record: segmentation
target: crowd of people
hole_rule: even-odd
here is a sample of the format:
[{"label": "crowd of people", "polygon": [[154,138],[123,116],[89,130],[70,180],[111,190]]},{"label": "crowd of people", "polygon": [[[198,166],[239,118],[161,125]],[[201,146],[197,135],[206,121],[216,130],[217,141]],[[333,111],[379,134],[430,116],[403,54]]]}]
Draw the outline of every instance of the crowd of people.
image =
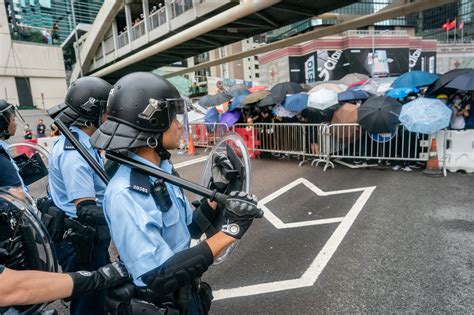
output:
[{"label": "crowd of people", "polygon": [[36,130],[36,134],[34,134],[29,124],[26,123],[23,130],[23,136],[25,140],[30,140],[34,138],[43,138],[48,136],[52,137],[61,135],[60,134],[60,132],[57,126],[53,123],[52,123],[48,129],[44,123],[43,119],[38,119],[37,121]]}]

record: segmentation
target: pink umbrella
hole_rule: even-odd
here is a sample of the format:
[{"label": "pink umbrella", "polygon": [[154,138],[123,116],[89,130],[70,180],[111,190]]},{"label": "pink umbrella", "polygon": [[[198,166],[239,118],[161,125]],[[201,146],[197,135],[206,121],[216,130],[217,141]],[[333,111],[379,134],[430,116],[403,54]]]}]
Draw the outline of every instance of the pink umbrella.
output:
[{"label": "pink umbrella", "polygon": [[268,88],[264,86],[255,86],[248,89],[248,91],[252,93],[258,91],[266,90]]}]

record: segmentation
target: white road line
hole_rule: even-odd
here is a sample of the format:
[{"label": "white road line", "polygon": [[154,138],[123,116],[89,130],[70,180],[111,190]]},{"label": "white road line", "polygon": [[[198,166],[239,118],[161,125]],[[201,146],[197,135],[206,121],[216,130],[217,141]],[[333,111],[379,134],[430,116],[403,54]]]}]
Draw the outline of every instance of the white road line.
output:
[{"label": "white road line", "polygon": [[[363,191],[348,213],[342,220],[340,224],[310,265],[300,278],[259,284],[229,289],[223,289],[213,292],[214,296],[214,300],[220,300],[230,298],[254,295],[306,287],[313,286],[316,281],[338,247],[365,204],[375,189],[375,186],[369,187],[328,192],[324,192],[308,181],[304,179],[298,179],[262,200],[267,202],[300,183],[304,183],[308,187],[319,195],[331,195],[352,192]],[[265,218],[270,219],[278,218],[274,214],[270,212],[265,214]],[[341,218],[333,218],[334,220]]]},{"label": "white road line", "polygon": [[178,169],[187,166],[202,162],[207,160],[208,156],[203,156],[205,157],[201,157],[187,161],[175,164],[174,167],[176,169]]}]

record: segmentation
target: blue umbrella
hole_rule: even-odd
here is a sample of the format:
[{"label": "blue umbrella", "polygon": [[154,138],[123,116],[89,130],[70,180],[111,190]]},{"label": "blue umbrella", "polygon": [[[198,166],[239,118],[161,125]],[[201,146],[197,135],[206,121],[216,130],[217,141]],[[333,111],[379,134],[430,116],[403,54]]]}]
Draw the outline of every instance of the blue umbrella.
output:
[{"label": "blue umbrella", "polygon": [[407,97],[410,93],[417,93],[421,91],[419,89],[415,87],[410,87],[412,88],[393,88],[389,90],[385,93],[385,95],[396,99],[399,99]]},{"label": "blue umbrella", "polygon": [[346,90],[346,91],[339,93],[338,94],[337,99],[338,97],[338,102],[348,102],[356,100],[365,100],[371,97],[373,95],[372,94],[366,91],[362,90]]},{"label": "blue umbrella", "polygon": [[246,95],[239,95],[235,97],[234,97],[231,102],[229,106],[228,111],[232,111],[238,108],[242,108],[243,107],[242,103],[244,98]]},{"label": "blue umbrella", "polygon": [[426,134],[432,134],[449,126],[452,112],[443,102],[438,99],[418,98],[404,105],[403,106],[399,118],[400,121],[409,131]]},{"label": "blue umbrella", "polygon": [[204,120],[207,123],[214,123],[219,121],[219,114],[216,108],[214,107],[210,107],[212,108],[209,108],[205,115]]},{"label": "blue umbrella", "polygon": [[300,112],[307,108],[308,100],[308,94],[298,93],[300,94],[289,95],[285,98],[282,104],[284,108],[290,111],[296,112]]},{"label": "blue umbrella", "polygon": [[235,89],[227,93],[230,95],[234,98],[236,98],[238,96],[242,95],[244,96],[250,94],[250,92],[246,89]]},{"label": "blue umbrella", "polygon": [[393,82],[391,86],[393,88],[409,88],[425,86],[429,85],[438,79],[437,75],[428,72],[422,71],[411,71],[404,74],[400,76],[395,80]]}]

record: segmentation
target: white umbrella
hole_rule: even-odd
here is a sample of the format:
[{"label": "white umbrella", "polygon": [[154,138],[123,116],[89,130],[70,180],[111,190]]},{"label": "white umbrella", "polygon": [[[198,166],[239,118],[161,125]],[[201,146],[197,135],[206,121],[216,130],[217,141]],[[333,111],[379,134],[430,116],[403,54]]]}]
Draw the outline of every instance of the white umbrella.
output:
[{"label": "white umbrella", "polygon": [[335,92],[337,91],[326,89],[320,89],[319,91],[310,94],[308,100],[308,107],[309,107],[317,109],[324,110],[334,105],[338,104],[338,98],[337,100],[338,92]]}]

